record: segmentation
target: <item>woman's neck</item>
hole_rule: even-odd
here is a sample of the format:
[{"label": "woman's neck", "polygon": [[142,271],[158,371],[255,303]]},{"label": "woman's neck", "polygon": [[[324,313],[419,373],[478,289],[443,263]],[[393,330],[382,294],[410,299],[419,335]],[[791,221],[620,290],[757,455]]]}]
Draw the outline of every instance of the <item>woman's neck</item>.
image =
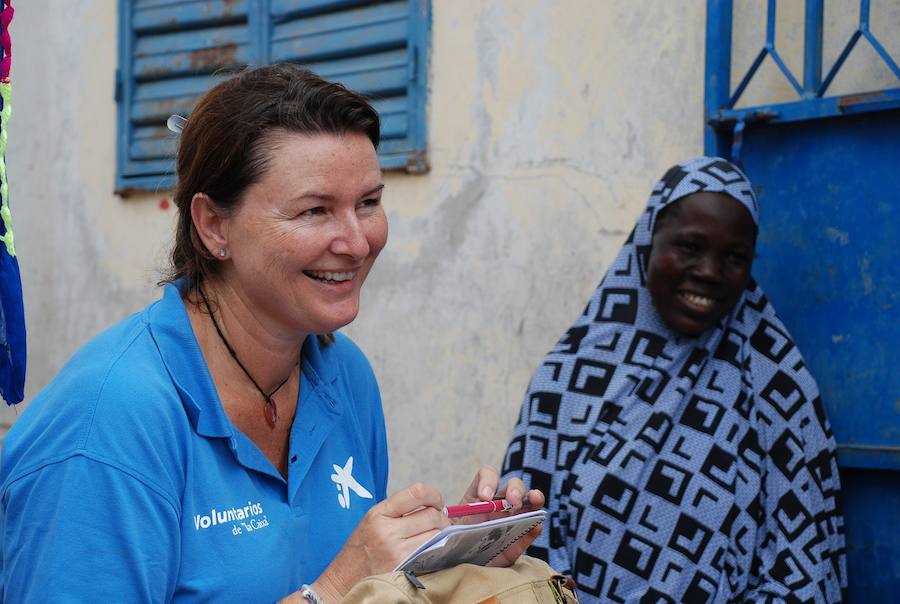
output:
[{"label": "woman's neck", "polygon": [[[218,359],[216,365],[229,373],[233,371],[241,372],[240,364],[264,392],[269,392],[279,386],[299,363],[301,350],[306,334],[287,333],[261,321],[259,316],[239,293],[225,284],[207,283],[202,286],[202,292],[208,302],[208,310],[202,296],[189,306],[192,324],[207,360]],[[230,347],[239,364],[231,357]]]}]

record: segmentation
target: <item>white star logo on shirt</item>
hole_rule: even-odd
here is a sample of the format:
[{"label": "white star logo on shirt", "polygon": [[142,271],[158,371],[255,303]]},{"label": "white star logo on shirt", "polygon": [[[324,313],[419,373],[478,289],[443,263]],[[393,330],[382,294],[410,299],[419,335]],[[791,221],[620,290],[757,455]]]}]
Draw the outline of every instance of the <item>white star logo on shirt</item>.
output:
[{"label": "white star logo on shirt", "polygon": [[343,467],[333,464],[333,468],[336,473],[331,475],[331,479],[335,482],[338,492],[338,501],[341,507],[345,509],[350,509],[350,492],[351,490],[362,498],[370,499],[374,496],[358,482],[352,475],[353,461],[353,457],[350,456]]}]

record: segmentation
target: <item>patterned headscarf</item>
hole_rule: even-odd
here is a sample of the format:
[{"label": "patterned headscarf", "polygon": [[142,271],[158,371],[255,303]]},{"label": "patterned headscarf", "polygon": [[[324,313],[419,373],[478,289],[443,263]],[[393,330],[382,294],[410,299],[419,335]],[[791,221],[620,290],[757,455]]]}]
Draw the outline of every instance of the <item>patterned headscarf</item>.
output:
[{"label": "patterned headscarf", "polygon": [[839,488],[834,441],[815,383],[800,353],[759,286],[752,279],[733,309],[713,328],[694,338],[675,333],[659,316],[645,283],[655,220],[662,209],[695,192],[721,192],[744,204],[758,226],[759,208],[750,183],[740,170],[722,158],[700,157],[673,167],[656,186],[640,219],[580,317],[545,358],[533,376],[503,464],[505,478],[517,476],[546,494],[550,522],[530,551],[576,579],[583,602],[715,602],[752,601],[769,596],[790,601],[838,602],[846,586],[843,523],[837,501]]}]

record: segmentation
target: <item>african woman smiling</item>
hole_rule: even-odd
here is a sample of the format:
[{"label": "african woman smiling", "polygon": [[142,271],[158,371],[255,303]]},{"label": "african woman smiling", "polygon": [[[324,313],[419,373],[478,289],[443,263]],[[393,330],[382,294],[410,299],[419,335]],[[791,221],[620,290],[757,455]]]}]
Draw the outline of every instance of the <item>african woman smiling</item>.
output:
[{"label": "african woman smiling", "polygon": [[585,309],[535,372],[505,458],[504,473],[546,493],[551,523],[529,551],[575,577],[583,602],[839,602],[846,586],[843,523],[838,504],[839,486],[834,442],[814,380],[784,325],[751,275],[759,211],[752,185],[738,168],[723,159],[700,157],[672,167],[654,188],[644,213]]}]

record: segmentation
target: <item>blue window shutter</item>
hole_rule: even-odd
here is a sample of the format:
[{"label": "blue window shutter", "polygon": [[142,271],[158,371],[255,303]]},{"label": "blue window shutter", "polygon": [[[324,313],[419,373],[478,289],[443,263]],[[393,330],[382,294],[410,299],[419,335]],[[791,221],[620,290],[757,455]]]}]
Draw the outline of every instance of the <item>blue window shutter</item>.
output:
[{"label": "blue window shutter", "polygon": [[213,74],[222,69],[233,71],[255,61],[255,51],[248,34],[248,5],[255,4],[251,0],[119,0],[120,26],[119,71],[117,79],[118,119],[117,190],[121,192],[132,190],[166,190],[174,184],[174,158],[176,137],[166,129],[166,119],[173,113],[187,116],[198,95],[228,76]]},{"label": "blue window shutter", "polygon": [[120,0],[120,43],[116,90],[118,105],[118,190],[166,190],[174,184],[175,137],[165,127],[166,118],[175,112],[186,117],[198,96],[235,70],[251,65],[289,61],[302,64],[327,79],[338,81],[369,98],[382,118],[382,137],[378,155],[383,168],[419,172],[427,170],[425,113],[431,0]]}]

